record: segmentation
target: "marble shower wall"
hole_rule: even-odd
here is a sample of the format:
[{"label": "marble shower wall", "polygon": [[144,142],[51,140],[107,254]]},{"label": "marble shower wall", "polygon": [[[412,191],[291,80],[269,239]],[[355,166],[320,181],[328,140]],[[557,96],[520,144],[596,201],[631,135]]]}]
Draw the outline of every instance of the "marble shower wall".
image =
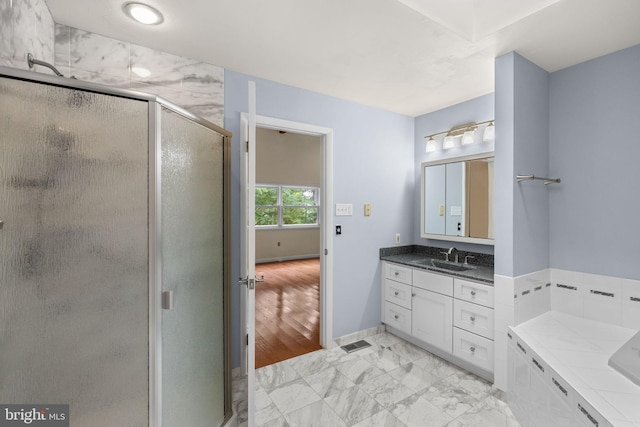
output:
[{"label": "marble shower wall", "polygon": [[79,79],[157,95],[189,111],[194,114],[222,127],[223,123],[224,88],[224,69],[220,67],[92,33],[64,25],[55,24],[55,66],[65,75],[72,75]]},{"label": "marble shower wall", "polygon": [[[53,63],[54,59],[54,22],[50,12],[44,0],[0,0],[0,65],[23,69],[28,69],[26,57],[27,53],[31,53],[38,59]],[[52,74],[46,67],[38,67],[38,71],[45,73]]]}]

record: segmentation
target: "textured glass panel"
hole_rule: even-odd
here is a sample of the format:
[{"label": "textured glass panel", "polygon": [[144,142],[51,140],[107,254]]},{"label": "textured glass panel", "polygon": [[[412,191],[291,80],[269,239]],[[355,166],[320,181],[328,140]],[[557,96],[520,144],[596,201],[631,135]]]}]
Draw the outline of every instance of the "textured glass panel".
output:
[{"label": "textured glass panel", "polygon": [[144,426],[148,423],[148,105],[144,102],[39,84],[0,78],[0,217],[4,222],[0,235],[0,403],[70,403],[71,426]]},{"label": "textured glass panel", "polygon": [[167,427],[193,427],[219,425],[224,416],[223,275],[223,137],[168,110],[163,109],[161,118],[162,138],[162,247],[163,257],[162,270],[163,290],[174,290],[174,309],[162,311],[163,363],[163,425]]}]

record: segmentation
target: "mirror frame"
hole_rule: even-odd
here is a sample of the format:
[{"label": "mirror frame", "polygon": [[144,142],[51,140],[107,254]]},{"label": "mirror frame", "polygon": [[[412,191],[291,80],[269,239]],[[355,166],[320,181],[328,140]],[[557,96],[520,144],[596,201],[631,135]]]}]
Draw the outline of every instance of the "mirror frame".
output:
[{"label": "mirror frame", "polygon": [[421,183],[420,190],[420,237],[430,239],[447,241],[462,242],[494,246],[495,239],[489,239],[473,237],[459,236],[452,236],[444,234],[435,234],[425,233],[425,210],[424,201],[425,189],[424,168],[426,167],[472,160],[491,158],[495,158],[495,153],[492,151],[471,155],[445,158],[421,163],[420,176]]}]

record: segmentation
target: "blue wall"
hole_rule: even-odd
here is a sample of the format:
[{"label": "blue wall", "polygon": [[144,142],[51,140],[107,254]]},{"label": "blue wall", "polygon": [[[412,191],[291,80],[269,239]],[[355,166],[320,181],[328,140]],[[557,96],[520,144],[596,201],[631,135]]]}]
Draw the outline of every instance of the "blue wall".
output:
[{"label": "blue wall", "polygon": [[562,184],[550,190],[550,239],[551,267],[598,274],[640,279],[640,200],[638,186],[640,180],[640,49],[639,45],[550,74],[550,173],[562,178]]},{"label": "blue wall", "polygon": [[496,161],[495,165],[496,199],[495,203],[496,243],[495,274],[513,277],[549,268],[549,193],[555,188],[546,186],[540,181],[527,181],[516,184],[516,175],[527,175],[548,176],[549,142],[549,74],[545,71],[513,51],[496,59]]},{"label": "blue wall", "polygon": [[488,94],[427,114],[415,118],[415,146],[414,150],[415,162],[415,178],[416,186],[415,190],[414,239],[415,244],[443,247],[449,247],[454,246],[460,250],[492,254],[494,250],[493,246],[484,245],[468,244],[430,239],[424,239],[420,237],[420,219],[421,163],[448,158],[477,154],[494,150],[494,143],[483,143],[459,147],[442,151],[426,153],[426,141],[425,136],[449,130],[455,126],[471,122],[482,122],[494,119],[494,94]]},{"label": "blue wall", "polygon": [[[395,245],[395,233],[400,233],[404,243],[412,243],[415,195],[414,158],[414,119],[409,117],[226,70],[225,75],[225,128],[233,132],[232,189],[232,277],[239,277],[240,267],[240,181],[239,177],[240,165],[240,113],[247,111],[247,83],[251,80],[256,82],[257,114],[331,128],[334,132],[334,203],[352,203],[354,208],[353,217],[334,217],[335,225],[342,225],[342,236],[334,236],[333,309],[333,336],[337,337],[380,325],[381,285],[378,248]],[[233,348],[233,365],[239,366],[240,307],[238,287],[234,287],[232,298]],[[365,202],[372,203],[372,215],[364,218],[363,207]]]}]

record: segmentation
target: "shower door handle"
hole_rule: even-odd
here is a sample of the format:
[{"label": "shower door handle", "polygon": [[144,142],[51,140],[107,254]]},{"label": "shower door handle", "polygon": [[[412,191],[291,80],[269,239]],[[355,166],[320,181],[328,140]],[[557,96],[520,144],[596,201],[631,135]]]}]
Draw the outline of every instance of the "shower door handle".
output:
[{"label": "shower door handle", "polygon": [[250,279],[247,277],[243,278],[239,278],[238,283],[240,285],[247,286],[249,290],[250,289],[255,289],[255,279]]}]

